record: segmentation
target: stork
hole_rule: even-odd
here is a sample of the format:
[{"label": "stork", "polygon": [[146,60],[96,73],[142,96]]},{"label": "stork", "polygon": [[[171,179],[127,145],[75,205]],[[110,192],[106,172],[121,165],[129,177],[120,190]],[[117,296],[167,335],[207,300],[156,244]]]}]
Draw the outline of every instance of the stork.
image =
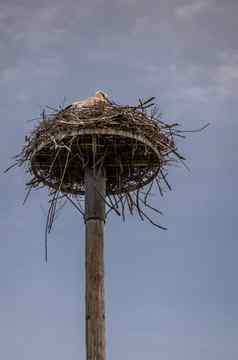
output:
[{"label": "stork", "polygon": [[78,109],[86,107],[101,106],[103,107],[106,104],[111,104],[111,102],[107,94],[100,90],[98,90],[95,95],[84,100],[81,100],[73,102],[71,105],[67,106],[64,110],[72,108]]}]

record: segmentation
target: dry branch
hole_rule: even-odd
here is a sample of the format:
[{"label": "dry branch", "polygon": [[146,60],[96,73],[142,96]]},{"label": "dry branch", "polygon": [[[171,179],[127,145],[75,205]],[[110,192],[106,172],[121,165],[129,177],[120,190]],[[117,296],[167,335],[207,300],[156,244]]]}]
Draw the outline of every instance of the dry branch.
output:
[{"label": "dry branch", "polygon": [[[79,109],[71,107],[57,109],[47,106],[48,112],[44,109],[39,123],[29,136],[25,136],[25,143],[20,154],[15,157],[15,163],[8,168],[5,172],[16,166],[24,166],[26,173],[32,177],[26,184],[27,192],[24,203],[33,189],[37,190],[44,186],[49,186],[49,208],[46,222],[45,237],[45,253],[47,261],[47,235],[51,230],[54,222],[59,200],[69,201],[83,217],[84,212],[71,197],[74,197],[76,201],[82,197],[85,191],[84,180],[85,167],[91,167],[95,172],[103,170],[106,176],[106,196],[104,200],[109,209],[106,215],[113,211],[125,219],[127,209],[131,215],[136,211],[141,220],[145,219],[157,227],[164,229],[163,227],[152,220],[145,210],[149,209],[161,215],[159,210],[153,207],[149,202],[152,189],[156,186],[163,196],[163,183],[171,191],[171,187],[167,179],[167,168],[174,162],[184,161],[184,157],[178,152],[176,145],[176,137],[183,137],[184,131],[178,129],[178,123],[168,124],[162,121],[158,106],[152,102],[156,99],[153,97],[146,100],[139,99],[139,104],[132,106],[122,106],[114,103],[106,105],[102,108],[97,106]],[[194,131],[201,131],[205,127]]]}]

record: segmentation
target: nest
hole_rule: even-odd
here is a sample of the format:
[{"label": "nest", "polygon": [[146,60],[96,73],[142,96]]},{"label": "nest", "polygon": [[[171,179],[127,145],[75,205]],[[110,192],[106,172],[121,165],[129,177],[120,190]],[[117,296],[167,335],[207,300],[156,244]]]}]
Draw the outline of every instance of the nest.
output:
[{"label": "nest", "polygon": [[108,207],[107,215],[111,210],[125,218],[126,209],[132,214],[136,211],[142,220],[146,219],[159,228],[165,228],[156,222],[147,214],[147,210],[161,213],[158,209],[151,206],[149,199],[153,187],[157,186],[162,196],[165,186],[171,189],[167,179],[168,166],[174,162],[183,161],[184,157],[179,154],[176,145],[175,136],[182,136],[177,124],[167,124],[161,121],[161,117],[157,106],[153,104],[154,97],[145,101],[139,100],[139,104],[135,106],[123,106],[113,103],[106,103],[96,106],[77,108],[70,106],[64,109],[51,109],[47,113],[44,109],[39,123],[29,136],[25,137],[25,144],[20,154],[16,156],[16,162],[13,166],[25,166],[26,171],[31,178],[26,184],[27,190],[26,200],[32,190],[47,186],[49,190],[49,208],[46,227],[46,234],[50,231],[57,211],[68,201],[84,216],[84,211],[81,203],[85,192],[84,177],[85,169],[91,167],[96,172],[103,168],[106,178],[106,196],[105,201]]}]

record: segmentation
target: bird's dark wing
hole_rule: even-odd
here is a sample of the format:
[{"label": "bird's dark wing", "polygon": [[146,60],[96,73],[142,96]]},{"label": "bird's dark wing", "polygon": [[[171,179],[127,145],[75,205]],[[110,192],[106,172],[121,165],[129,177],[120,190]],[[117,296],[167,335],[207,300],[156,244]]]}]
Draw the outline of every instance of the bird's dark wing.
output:
[{"label": "bird's dark wing", "polygon": [[63,111],[71,108],[72,106],[72,104],[69,105],[63,109]]}]

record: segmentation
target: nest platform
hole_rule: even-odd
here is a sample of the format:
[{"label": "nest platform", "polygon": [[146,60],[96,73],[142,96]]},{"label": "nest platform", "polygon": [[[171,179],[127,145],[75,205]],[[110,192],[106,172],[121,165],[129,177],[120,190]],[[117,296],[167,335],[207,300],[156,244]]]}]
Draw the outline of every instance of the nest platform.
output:
[{"label": "nest platform", "polygon": [[162,196],[165,187],[171,189],[167,179],[168,168],[172,163],[185,160],[178,152],[175,140],[176,135],[183,138],[182,131],[176,129],[179,124],[167,124],[161,121],[161,117],[157,106],[153,103],[154,97],[145,101],[139,100],[139,104],[135,106],[124,106],[113,103],[103,103],[92,106],[77,108],[73,106],[45,111],[41,115],[39,123],[33,130],[30,135],[25,137],[25,143],[20,154],[16,156],[16,162],[5,171],[15,166],[24,166],[30,179],[26,184],[27,192],[25,202],[32,190],[41,188],[46,186],[49,190],[49,207],[46,224],[46,234],[50,232],[56,213],[69,201],[85,217],[83,205],[85,190],[84,178],[86,169],[92,168],[96,176],[98,171],[103,171],[106,178],[106,195],[105,202],[108,208],[107,215],[111,210],[125,219],[127,210],[133,215],[135,210],[141,219],[145,219],[159,228],[165,229],[151,218],[151,211],[161,214],[160,210],[152,205],[150,196],[154,187],[158,188]]},{"label": "nest platform", "polygon": [[29,171],[33,177],[32,184],[37,185],[41,183],[53,189],[59,190],[63,193],[84,195],[84,171],[86,167],[96,168],[103,167],[107,181],[106,194],[120,194],[129,192],[145,186],[158,176],[168,162],[168,158],[171,153],[176,151],[172,135],[171,128],[166,127],[145,113],[145,106],[138,107],[107,105],[102,108],[94,107],[79,109],[71,107],[43,117],[41,122],[31,135],[24,149],[25,158],[29,160],[28,165]]}]

